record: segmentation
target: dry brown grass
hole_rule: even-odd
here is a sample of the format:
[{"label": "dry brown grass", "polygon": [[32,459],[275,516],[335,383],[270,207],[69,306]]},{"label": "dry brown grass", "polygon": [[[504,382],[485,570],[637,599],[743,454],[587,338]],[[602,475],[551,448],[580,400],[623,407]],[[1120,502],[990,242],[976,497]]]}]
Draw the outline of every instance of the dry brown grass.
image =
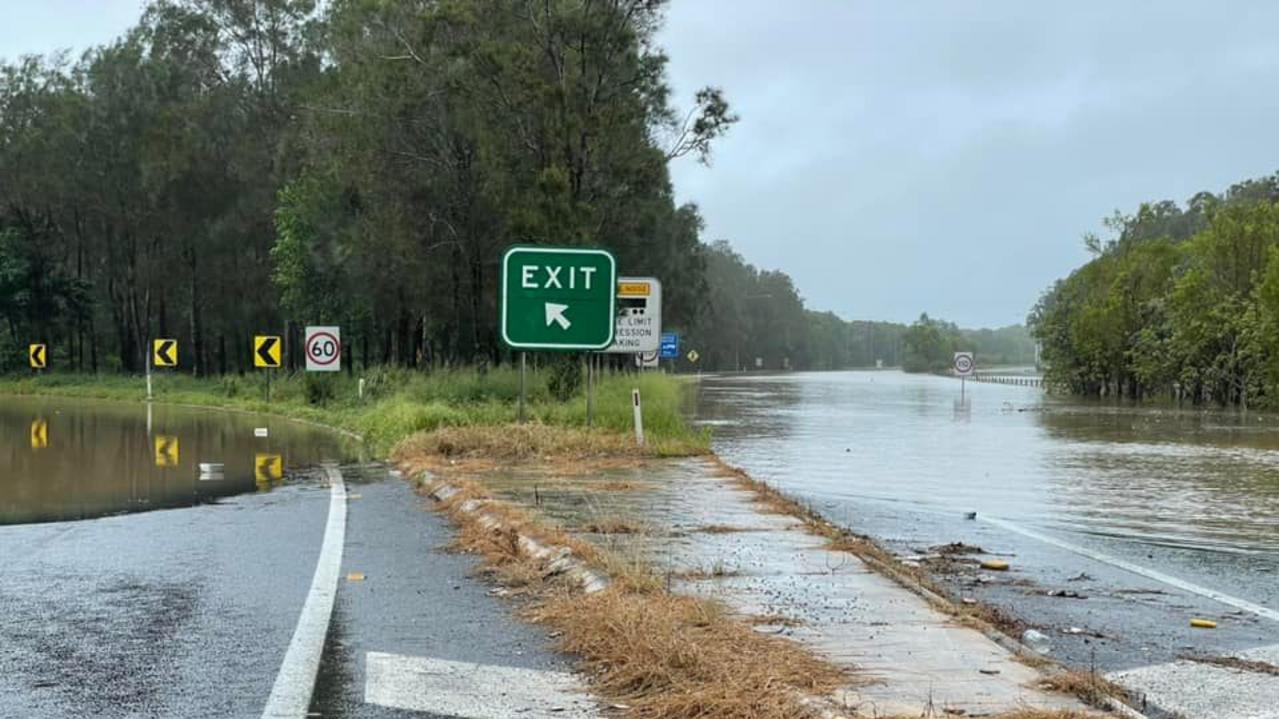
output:
[{"label": "dry brown grass", "polygon": [[1040,684],[1047,689],[1075,696],[1088,705],[1104,709],[1109,699],[1124,700],[1127,696],[1126,691],[1118,685],[1094,673],[1074,671],[1062,671],[1048,676]]},{"label": "dry brown grass", "polygon": [[[1056,709],[1047,709],[1026,707],[1008,712],[996,714],[979,714],[985,719],[1098,719],[1096,714],[1074,710]],[[967,714],[952,712],[944,709],[923,715],[929,717],[957,717],[968,716]],[[893,717],[890,719],[920,719],[920,715],[910,715],[912,716]]]},{"label": "dry brown grass", "polygon": [[748,528],[719,524],[710,524],[698,528],[694,531],[701,533],[712,534],[725,534],[746,532],[753,531]]},{"label": "dry brown grass", "polygon": [[1273,676],[1279,676],[1279,666],[1265,661],[1247,660],[1236,657],[1224,656],[1183,655],[1183,659],[1194,662]]},{"label": "dry brown grass", "polygon": [[[800,697],[825,695],[850,681],[841,670],[786,639],[761,635],[745,622],[735,620],[718,601],[664,592],[665,583],[641,558],[624,556],[581,542],[531,512],[490,498],[481,483],[460,481],[461,491],[440,505],[460,527],[457,547],[483,555],[488,572],[526,598],[529,618],[552,629],[563,649],[581,657],[596,693],[628,708],[628,715],[645,719],[778,719],[817,717],[817,711],[802,704]],[[608,574],[613,583],[606,591],[582,595],[519,550],[518,535],[528,535],[547,545],[567,546],[590,565]],[[484,501],[483,512],[500,519],[501,529],[485,528],[476,513],[462,511],[462,505],[471,498]]]},{"label": "dry brown grass", "polygon": [[687,596],[663,593],[643,594],[615,588],[587,597],[564,597],[548,602],[534,613],[538,620],[563,632],[563,648],[586,658],[587,667],[596,678],[595,690],[631,707],[632,716],[671,719],[780,719],[810,715],[796,701],[798,694],[824,695],[842,683],[842,673],[787,640],[762,636],[744,624],[733,620],[719,604]]},{"label": "dry brown grass", "polygon": [[642,523],[623,517],[608,516],[596,518],[583,523],[579,529],[583,532],[593,534],[615,535],[624,534],[638,534],[643,533],[647,530]]}]

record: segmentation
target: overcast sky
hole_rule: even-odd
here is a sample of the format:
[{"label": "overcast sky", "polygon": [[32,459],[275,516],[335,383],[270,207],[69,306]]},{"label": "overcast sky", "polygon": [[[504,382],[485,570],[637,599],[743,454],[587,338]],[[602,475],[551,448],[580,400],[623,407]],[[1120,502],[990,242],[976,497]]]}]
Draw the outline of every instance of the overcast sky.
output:
[{"label": "overcast sky", "polygon": [[[1159,3],[1076,2],[1065,4],[1010,2],[674,0],[662,36],[678,98],[686,102],[701,84],[721,85],[743,119],[717,147],[712,168],[685,158],[673,168],[680,199],[700,204],[710,239],[727,239],[756,266],[789,272],[812,308],[833,310],[844,317],[909,321],[923,311],[971,326],[1019,323],[1042,289],[1086,259],[1080,237],[1114,209],[1132,211],[1143,199],[1185,199],[1202,189],[1219,191],[1233,182],[1279,170],[1279,82],[1279,2],[1213,3],[1163,0]],[[129,26],[139,14],[140,0],[0,0],[0,57],[106,42]]]}]

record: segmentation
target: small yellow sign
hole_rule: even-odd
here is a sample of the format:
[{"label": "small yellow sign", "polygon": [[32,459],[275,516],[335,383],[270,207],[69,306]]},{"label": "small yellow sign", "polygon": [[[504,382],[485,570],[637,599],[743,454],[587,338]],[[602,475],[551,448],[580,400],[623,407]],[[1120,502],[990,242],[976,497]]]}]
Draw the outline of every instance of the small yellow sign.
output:
[{"label": "small yellow sign", "polygon": [[42,449],[47,448],[49,443],[48,434],[48,425],[46,420],[42,419],[37,419],[32,422],[30,432],[31,445],[32,449]]},{"label": "small yellow sign", "polygon": [[651,284],[648,282],[619,282],[617,295],[620,297],[648,297],[651,293]]},{"label": "small yellow sign", "polygon": [[158,368],[169,368],[176,367],[178,363],[178,344],[176,339],[156,339],[153,344],[153,359],[152,366]]},{"label": "small yellow sign", "polygon": [[283,460],[280,454],[268,454],[258,453],[255,459],[255,479],[258,484],[264,484],[270,482],[277,482],[283,480]]},{"label": "small yellow sign", "polygon": [[46,344],[31,344],[29,347],[29,360],[31,369],[45,369],[47,366],[48,356]]},{"label": "small yellow sign", "polygon": [[154,442],[155,450],[155,463],[158,468],[172,468],[178,466],[180,459],[180,446],[178,437],[163,435],[157,435]]},{"label": "small yellow sign", "polygon": [[281,350],[282,346],[281,338],[277,336],[254,336],[254,365],[258,368],[279,368],[282,364]]},{"label": "small yellow sign", "polygon": [[687,355],[687,358],[690,363],[697,363],[701,355],[695,350],[690,350]]}]

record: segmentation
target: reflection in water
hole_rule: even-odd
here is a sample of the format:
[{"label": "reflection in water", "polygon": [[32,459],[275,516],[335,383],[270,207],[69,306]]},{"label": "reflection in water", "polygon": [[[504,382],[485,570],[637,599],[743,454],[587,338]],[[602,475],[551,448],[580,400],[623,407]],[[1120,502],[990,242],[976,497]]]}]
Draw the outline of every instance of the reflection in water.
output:
[{"label": "reflection in water", "polygon": [[[327,460],[347,460],[353,451],[348,442],[325,430],[260,416],[139,404],[4,397],[0,401],[0,525],[82,519],[114,514],[193,505],[244,492],[264,491],[281,482],[286,472]],[[270,431],[266,438],[254,437],[254,428],[266,426]]]},{"label": "reflection in water", "polygon": [[716,449],[729,460],[768,480],[818,500],[868,500],[908,507],[914,512],[951,514],[968,510],[1056,529],[1192,549],[1252,553],[1279,552],[1279,418],[1104,405],[1046,397],[1037,389],[999,385],[970,385],[961,406],[957,381],[891,372],[843,372],[710,378],[703,381],[697,416],[714,427]]}]

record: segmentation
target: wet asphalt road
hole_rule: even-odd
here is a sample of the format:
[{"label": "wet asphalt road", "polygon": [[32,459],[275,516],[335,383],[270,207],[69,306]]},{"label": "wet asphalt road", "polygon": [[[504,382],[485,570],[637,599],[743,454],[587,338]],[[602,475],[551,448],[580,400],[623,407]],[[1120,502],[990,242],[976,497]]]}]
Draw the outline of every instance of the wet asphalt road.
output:
[{"label": "wet asphalt road", "polygon": [[[324,531],[330,492],[313,479],[288,483],[268,493],[242,495],[198,506],[75,522],[0,527],[0,717],[257,717],[261,713],[308,592]],[[540,669],[563,668],[562,660],[546,648],[546,638],[513,618],[510,605],[472,577],[475,559],[439,551],[450,536],[442,518],[424,510],[407,483],[393,478],[362,484],[357,472],[346,471],[350,501],[342,578],[312,710],[314,715],[347,717],[440,716],[426,711],[399,711],[364,703],[366,652],[375,651]],[[346,582],[349,572],[364,572],[364,582]]]},{"label": "wet asphalt road", "polygon": [[249,716],[260,713],[309,587],[328,509],[328,493],[315,486],[290,486],[265,494],[244,495],[212,504],[77,522],[0,527],[0,553],[5,563],[0,592],[0,717]]},{"label": "wet asphalt road", "polygon": [[365,575],[364,582],[345,582],[340,587],[312,710],[322,717],[432,717],[445,715],[391,709],[364,703],[368,680],[367,653],[374,652],[540,670],[567,671],[570,667],[562,657],[547,650],[547,637],[536,628],[514,621],[511,604],[492,595],[490,587],[474,578],[477,558],[445,551],[453,536],[443,517],[430,512],[406,482],[395,480],[360,485],[348,479],[348,491],[359,498],[350,501],[342,576],[357,572]]}]

